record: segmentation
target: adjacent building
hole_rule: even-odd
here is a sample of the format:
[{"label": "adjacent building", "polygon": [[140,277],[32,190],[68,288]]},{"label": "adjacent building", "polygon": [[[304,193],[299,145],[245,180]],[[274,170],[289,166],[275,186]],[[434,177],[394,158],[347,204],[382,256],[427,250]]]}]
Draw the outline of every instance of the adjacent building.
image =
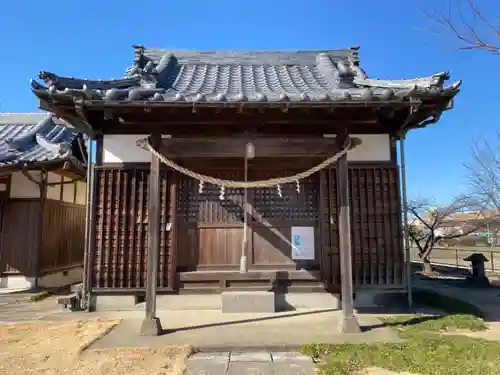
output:
[{"label": "adjacent building", "polygon": [[0,115],[0,288],[17,289],[27,289],[38,286],[55,287],[82,280],[85,234],[86,174],[87,153],[82,134],[64,122],[44,113],[9,113]]}]

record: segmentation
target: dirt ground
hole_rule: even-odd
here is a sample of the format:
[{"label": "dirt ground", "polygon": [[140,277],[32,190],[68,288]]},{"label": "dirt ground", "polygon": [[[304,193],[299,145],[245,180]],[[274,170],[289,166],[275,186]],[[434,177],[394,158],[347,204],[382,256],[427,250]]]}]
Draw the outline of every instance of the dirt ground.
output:
[{"label": "dirt ground", "polygon": [[150,374],[179,375],[183,373],[185,363],[191,351],[188,347],[170,347],[158,349],[139,349],[135,348],[94,350],[81,352],[96,340],[111,330],[120,321],[95,319],[87,320],[53,323],[45,322],[31,322],[0,325],[0,375],[14,374],[18,375],[31,374],[49,375],[70,374],[86,374],[90,375],[105,374],[109,375],[128,374]]}]

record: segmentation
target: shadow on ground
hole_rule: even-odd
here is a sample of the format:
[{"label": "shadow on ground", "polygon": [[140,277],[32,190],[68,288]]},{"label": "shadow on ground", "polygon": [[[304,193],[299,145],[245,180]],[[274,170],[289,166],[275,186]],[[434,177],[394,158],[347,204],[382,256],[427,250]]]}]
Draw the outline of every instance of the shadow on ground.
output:
[{"label": "shadow on ground", "polygon": [[277,315],[245,319],[235,320],[205,324],[194,325],[186,326],[170,329],[163,329],[160,335],[163,335],[178,332],[194,330],[206,328],[218,327],[231,326],[241,324],[253,323],[258,322],[275,320],[302,316],[324,314],[339,310],[336,309],[325,309],[321,310],[307,311],[305,312],[289,313],[281,315]]}]

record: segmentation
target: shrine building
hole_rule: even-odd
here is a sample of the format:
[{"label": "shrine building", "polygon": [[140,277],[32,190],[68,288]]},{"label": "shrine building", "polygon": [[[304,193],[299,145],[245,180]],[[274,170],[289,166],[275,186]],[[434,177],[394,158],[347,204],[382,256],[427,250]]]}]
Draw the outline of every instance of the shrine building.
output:
[{"label": "shrine building", "polygon": [[445,87],[447,72],[414,79],[391,80],[369,78],[359,64],[358,47],[339,50],[227,52],[175,51],[134,46],[133,62],[120,79],[88,80],[41,72],[31,86],[41,108],[54,114],[96,140],[96,160],[90,195],[90,218],[85,274],[88,302],[92,309],[104,308],[111,295],[123,306],[143,301],[147,293],[156,293],[158,306],[182,304],[175,294],[205,295],[196,308],[220,307],[227,292],[273,293],[277,309],[312,307],[319,295],[339,306],[339,296],[349,299],[365,290],[406,290],[400,182],[396,142],[409,131],[436,122],[444,111],[452,107],[452,100],[459,90],[460,82]]}]

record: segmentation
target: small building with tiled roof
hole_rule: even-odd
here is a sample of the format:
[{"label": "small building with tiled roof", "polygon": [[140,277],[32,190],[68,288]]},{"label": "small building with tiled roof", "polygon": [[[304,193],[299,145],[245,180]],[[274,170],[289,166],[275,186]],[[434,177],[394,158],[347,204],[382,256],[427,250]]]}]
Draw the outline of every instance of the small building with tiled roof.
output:
[{"label": "small building with tiled roof", "polygon": [[119,79],[100,80],[66,77],[44,71],[30,84],[41,108],[50,111],[96,139],[96,181],[93,195],[85,296],[90,308],[97,308],[99,299],[114,294],[137,296],[146,294],[147,324],[153,324],[156,294],[189,293],[212,294],[216,305],[231,305],[231,293],[258,291],[278,294],[280,298],[265,301],[287,301],[281,305],[306,306],[310,293],[319,293],[333,304],[341,293],[346,331],[355,330],[351,298],[368,290],[405,290],[400,187],[396,144],[408,131],[437,122],[443,112],[453,107],[453,97],[459,92],[460,81],[446,85],[449,76],[446,72],[413,79],[390,80],[370,78],[361,67],[357,47],[339,50],[297,51],[178,51],[134,46],[133,63]]},{"label": "small building with tiled roof", "polygon": [[86,189],[86,175],[87,153],[83,135],[64,121],[46,113],[0,113],[0,288],[15,289],[27,289],[39,286],[59,286],[81,280],[84,244]]}]

